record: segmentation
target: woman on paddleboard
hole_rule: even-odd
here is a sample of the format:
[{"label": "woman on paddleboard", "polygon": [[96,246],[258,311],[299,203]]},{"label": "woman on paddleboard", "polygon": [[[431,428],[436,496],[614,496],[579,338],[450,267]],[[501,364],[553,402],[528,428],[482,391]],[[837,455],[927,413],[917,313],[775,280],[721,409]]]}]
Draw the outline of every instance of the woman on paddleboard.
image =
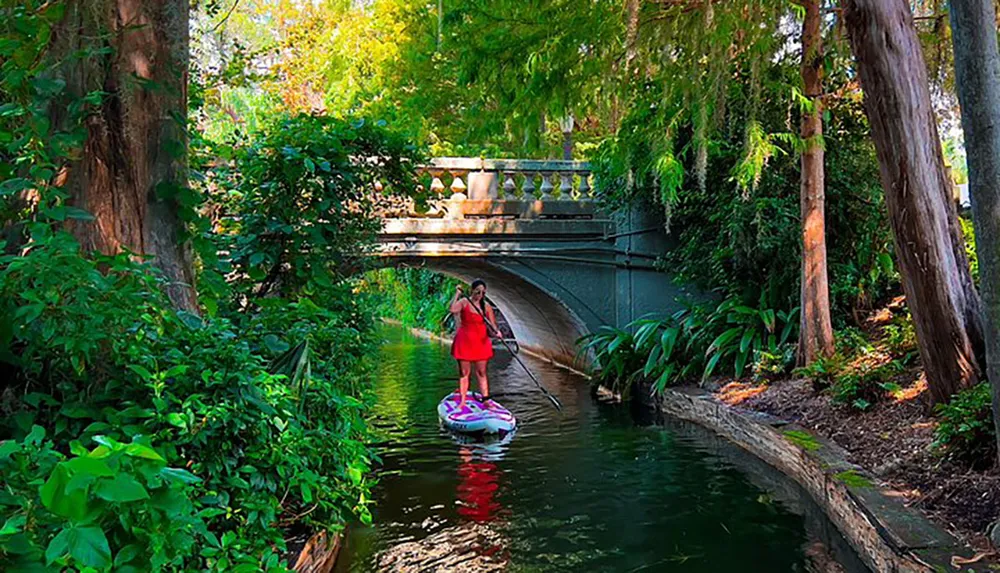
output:
[{"label": "woman on paddleboard", "polygon": [[[492,307],[485,301],[486,285],[483,280],[477,279],[471,283],[471,297],[463,296],[462,287],[458,286],[448,309],[456,318],[457,328],[451,351],[453,357],[458,361],[460,374],[459,383],[459,393],[460,397],[459,412],[463,412],[467,407],[465,403],[469,385],[470,372],[474,369],[482,398],[482,404],[491,410],[496,404],[490,400],[487,376],[487,361],[494,356],[490,334],[497,332],[496,321]],[[487,319],[491,325],[486,324]]]}]

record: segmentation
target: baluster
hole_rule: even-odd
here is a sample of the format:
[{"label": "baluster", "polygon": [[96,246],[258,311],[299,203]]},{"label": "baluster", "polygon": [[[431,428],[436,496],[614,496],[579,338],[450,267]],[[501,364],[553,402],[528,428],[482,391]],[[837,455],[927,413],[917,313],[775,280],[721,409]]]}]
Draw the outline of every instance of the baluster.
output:
[{"label": "baluster", "polygon": [[530,201],[535,199],[535,191],[536,189],[534,181],[536,174],[533,172],[525,172],[525,179],[522,187],[524,200]]},{"label": "baluster", "polygon": [[432,181],[430,187],[431,193],[434,195],[439,195],[443,193],[445,186],[441,179],[441,175],[443,175],[443,171],[437,170],[429,171],[432,177]]},{"label": "baluster", "polygon": [[441,196],[444,192],[445,186],[440,177],[445,173],[441,170],[434,170],[428,169],[427,172],[432,178],[429,189],[430,193],[427,200],[429,208],[427,214],[430,217],[440,217],[442,213],[440,202]]},{"label": "baluster", "polygon": [[459,201],[463,201],[467,199],[467,186],[462,179],[464,172],[457,171],[452,173],[453,175],[453,180],[450,187],[451,191],[452,191],[451,200]]},{"label": "baluster", "polygon": [[579,188],[578,186],[579,197],[581,201],[589,201],[593,199],[589,182],[590,172],[579,172],[580,181]]},{"label": "baluster", "polygon": [[539,199],[544,201],[553,199],[551,193],[554,188],[551,179],[553,172],[541,172],[542,182],[540,189],[539,188],[540,194]]},{"label": "baluster", "polygon": [[559,191],[560,192],[559,197],[560,200],[572,200],[573,182],[573,172],[562,172],[559,176],[560,180]]},{"label": "baluster", "polygon": [[515,198],[517,188],[512,172],[503,172],[504,181],[503,186],[503,195],[502,199],[511,200]]}]

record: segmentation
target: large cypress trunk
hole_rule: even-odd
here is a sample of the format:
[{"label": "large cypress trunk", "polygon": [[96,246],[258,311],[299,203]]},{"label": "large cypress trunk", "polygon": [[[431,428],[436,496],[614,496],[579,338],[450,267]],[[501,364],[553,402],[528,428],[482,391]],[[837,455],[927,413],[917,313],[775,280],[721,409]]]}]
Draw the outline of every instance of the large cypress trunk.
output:
[{"label": "large cypress trunk", "polygon": [[998,451],[1000,451],[1000,184],[1000,49],[997,44],[995,7],[992,0],[951,0],[949,13],[953,34],[957,89],[962,113],[962,120],[969,173],[969,178],[984,315],[986,363],[987,376],[991,384],[993,397],[992,404]]},{"label": "large cypress trunk", "polygon": [[906,298],[915,322],[921,356],[933,403],[946,402],[955,392],[976,382],[980,373],[975,353],[982,347],[979,300],[972,283],[957,218],[951,185],[945,166],[931,102],[926,71],[911,12],[906,0],[845,0],[844,18],[865,96],[865,107],[880,164],[880,171]]},{"label": "large cypress trunk", "polygon": [[825,185],[822,110],[822,69],[823,63],[820,0],[807,0],[803,3],[806,13],[803,25],[801,74],[805,96],[812,102],[812,109],[805,110],[801,119],[800,134],[806,145],[801,157],[800,201],[802,233],[801,290],[800,297],[801,311],[799,353],[798,361],[802,365],[808,365],[818,358],[831,355],[835,351],[830,313],[825,230]]},{"label": "large cypress trunk", "polygon": [[55,126],[69,120],[68,107],[95,90],[104,93],[99,109],[85,121],[87,134],[81,156],[71,164],[65,186],[74,205],[92,213],[94,221],[72,221],[71,228],[84,248],[111,254],[126,249],[152,258],[167,280],[167,293],[178,308],[197,310],[190,251],[182,237],[183,231],[178,212],[178,194],[186,185],[186,143],[185,132],[189,10],[188,0],[68,0],[64,20],[54,30],[50,54],[57,59],[100,44],[102,53],[84,58],[69,58],[55,71],[66,83],[65,100],[54,103],[51,114]]}]

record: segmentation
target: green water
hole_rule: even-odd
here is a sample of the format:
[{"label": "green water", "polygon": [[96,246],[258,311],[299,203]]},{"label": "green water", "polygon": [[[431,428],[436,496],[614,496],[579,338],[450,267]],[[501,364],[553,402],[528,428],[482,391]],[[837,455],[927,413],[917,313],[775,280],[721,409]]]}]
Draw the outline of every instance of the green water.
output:
[{"label": "green water", "polygon": [[377,571],[377,555],[395,544],[422,539],[439,531],[473,521],[487,525],[501,534],[509,571],[674,571],[678,572],[783,571],[817,571],[812,554],[831,556],[849,572],[865,570],[801,490],[770,468],[698,427],[678,422],[644,427],[635,423],[627,407],[603,404],[592,399],[582,378],[521,355],[532,369],[565,406],[561,414],[553,409],[505,351],[490,363],[491,389],[518,418],[519,430],[506,444],[466,445],[439,427],[435,405],[454,385],[456,368],[445,345],[414,337],[400,329],[387,328],[376,386],[382,464],[372,527],[352,525],[337,565],[337,571]]}]

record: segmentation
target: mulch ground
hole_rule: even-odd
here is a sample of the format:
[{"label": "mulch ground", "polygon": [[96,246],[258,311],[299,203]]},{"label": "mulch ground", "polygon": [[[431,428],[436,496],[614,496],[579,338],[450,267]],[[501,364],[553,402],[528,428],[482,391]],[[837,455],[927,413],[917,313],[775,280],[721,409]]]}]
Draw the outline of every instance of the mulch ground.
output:
[{"label": "mulch ground", "polygon": [[[969,463],[949,458],[933,447],[936,422],[925,403],[926,386],[918,378],[903,392],[862,412],[835,401],[827,394],[816,392],[809,380],[797,379],[774,382],[763,386],[731,381],[717,392],[718,399],[743,408],[767,413],[795,422],[840,445],[849,452],[850,461],[868,470],[886,486],[899,492],[910,506],[916,508],[978,550],[987,552],[990,548],[987,535],[989,526],[1000,516],[1000,472],[994,467],[980,471],[973,469]],[[919,369],[909,373],[919,375]]]}]

